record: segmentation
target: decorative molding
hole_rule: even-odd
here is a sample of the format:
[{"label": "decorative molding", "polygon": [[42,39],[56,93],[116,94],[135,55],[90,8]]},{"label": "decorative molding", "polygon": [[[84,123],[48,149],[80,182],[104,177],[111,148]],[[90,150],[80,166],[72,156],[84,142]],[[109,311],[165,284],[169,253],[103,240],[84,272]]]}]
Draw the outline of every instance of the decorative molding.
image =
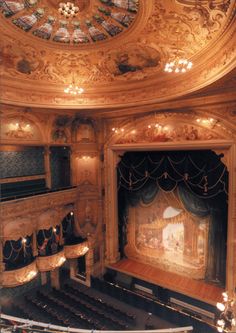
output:
[{"label": "decorative molding", "polygon": [[3,184],[8,183],[21,182],[31,180],[41,179],[45,179],[46,176],[44,174],[42,175],[26,176],[18,177],[2,178],[0,179],[0,183]]}]

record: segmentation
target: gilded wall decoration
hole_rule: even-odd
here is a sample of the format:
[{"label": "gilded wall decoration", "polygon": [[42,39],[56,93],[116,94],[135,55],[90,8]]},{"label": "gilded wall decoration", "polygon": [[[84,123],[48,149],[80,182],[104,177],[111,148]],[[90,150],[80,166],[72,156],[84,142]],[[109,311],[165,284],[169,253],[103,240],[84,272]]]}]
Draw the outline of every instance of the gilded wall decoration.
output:
[{"label": "gilded wall decoration", "polygon": [[58,116],[54,121],[53,127],[51,135],[52,137],[52,141],[53,141],[57,143],[67,143],[69,140],[70,142],[70,129],[68,128],[70,124],[70,118],[67,116]]},{"label": "gilded wall decoration", "polygon": [[176,4],[168,3],[166,6],[161,0],[156,0],[154,6],[154,15],[150,16],[148,23],[145,29],[149,40],[148,32],[152,34],[155,30],[155,36],[159,43],[160,44],[171,51],[173,47],[185,51],[185,53],[189,55],[193,54],[201,48],[205,46],[210,40],[214,38],[214,34],[218,33],[226,22],[227,16],[227,9],[232,1],[203,1],[196,3],[196,1],[181,1],[176,0]]},{"label": "gilded wall decoration", "polygon": [[42,136],[40,131],[37,125],[30,120],[24,117],[20,116],[20,117],[16,116],[14,117],[6,118],[2,119],[1,123],[1,127],[0,138],[3,140],[7,140],[9,141],[14,140],[14,141],[19,139],[25,141],[42,141]]},{"label": "gilded wall decoration", "polygon": [[81,200],[80,203],[80,207],[83,209],[80,209],[79,215],[78,219],[80,227],[81,228],[83,229],[83,232],[92,234],[93,233],[95,232],[97,224],[97,213],[96,215],[97,206],[96,202],[94,200],[90,200],[89,199],[85,200]]},{"label": "gilded wall decoration", "polygon": [[188,140],[186,141],[209,140],[220,138],[216,133],[211,132],[207,129],[198,127],[193,125],[181,124],[176,126],[170,125],[162,125],[157,123],[152,126],[147,124],[145,128],[139,128],[131,130],[126,134],[123,135],[115,142],[121,144],[121,143],[154,142],[160,142],[179,141]]}]

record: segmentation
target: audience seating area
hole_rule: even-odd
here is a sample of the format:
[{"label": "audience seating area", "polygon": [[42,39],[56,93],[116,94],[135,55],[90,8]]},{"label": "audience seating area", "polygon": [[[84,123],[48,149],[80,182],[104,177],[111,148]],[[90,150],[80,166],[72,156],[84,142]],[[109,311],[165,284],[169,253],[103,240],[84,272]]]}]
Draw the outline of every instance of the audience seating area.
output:
[{"label": "audience seating area", "polygon": [[[93,290],[71,281],[63,286],[60,290],[54,289],[37,291],[21,298],[15,301],[12,307],[2,308],[3,313],[14,316],[41,322],[62,326],[93,330],[117,330],[122,331],[135,329],[136,321],[135,315],[115,306],[101,297],[94,296],[103,293],[132,306],[141,309],[147,313],[149,312],[165,320],[178,326],[194,326],[193,333],[217,333],[216,328],[193,315],[175,308],[169,304],[165,304],[156,299],[140,294],[136,291],[130,290],[113,283],[93,277],[91,281]],[[100,293],[91,292],[96,288]],[[155,327],[146,327],[147,330]],[[105,297],[106,300],[110,298]]]},{"label": "audience seating area", "polygon": [[130,290],[118,285],[98,278],[92,277],[92,287],[117,299],[125,302],[130,305],[134,306],[148,312],[152,313],[157,316],[161,318],[179,326],[193,326],[194,328],[193,333],[216,333],[217,331],[216,327],[212,325],[207,323],[197,316],[192,313],[186,311],[182,311],[174,307],[169,304],[165,304],[157,299],[154,299],[150,294],[150,297],[139,293],[136,291]]},{"label": "audience seating area", "polygon": [[130,330],[135,323],[135,316],[124,312],[99,298],[94,297],[77,287],[67,284],[61,290],[52,289],[50,292],[46,291],[38,291],[34,294],[25,296],[23,301],[22,298],[9,308],[7,309],[3,309],[4,313],[18,317],[63,326],[68,326],[76,328],[104,330]]}]

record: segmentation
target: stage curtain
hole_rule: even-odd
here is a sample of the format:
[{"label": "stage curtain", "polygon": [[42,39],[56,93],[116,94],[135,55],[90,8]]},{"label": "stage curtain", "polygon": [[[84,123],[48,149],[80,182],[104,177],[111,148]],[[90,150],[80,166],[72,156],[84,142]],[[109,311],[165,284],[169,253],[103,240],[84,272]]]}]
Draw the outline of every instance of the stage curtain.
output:
[{"label": "stage curtain", "polygon": [[210,224],[208,242],[208,252],[207,265],[206,280],[212,281],[219,282],[223,285],[225,284],[225,276],[226,254],[227,230],[227,203],[224,196],[220,195],[217,197],[209,199],[202,199],[191,193],[190,190],[182,185],[178,186],[178,194],[179,198],[187,211],[196,216],[203,218],[210,215]]},{"label": "stage curtain", "polygon": [[228,172],[226,167],[221,161],[222,156],[218,155],[211,151],[169,151],[167,152],[129,152],[124,155],[117,167],[118,197],[119,231],[119,241],[121,257],[124,256],[124,247],[127,243],[126,234],[126,230],[128,215],[128,206],[135,206],[141,202],[148,204],[154,200],[160,189],[166,192],[172,192],[177,190],[179,198],[186,210],[192,214],[202,218],[210,215],[208,266],[206,276],[206,280],[217,282],[221,284],[225,283],[226,248],[227,236],[227,204]]},{"label": "stage curtain", "polygon": [[210,213],[210,209],[208,203],[208,201],[200,198],[195,195],[188,190],[183,184],[179,184],[177,192],[179,198],[184,206],[187,210],[189,212],[192,214],[203,218],[204,217],[208,216]]}]

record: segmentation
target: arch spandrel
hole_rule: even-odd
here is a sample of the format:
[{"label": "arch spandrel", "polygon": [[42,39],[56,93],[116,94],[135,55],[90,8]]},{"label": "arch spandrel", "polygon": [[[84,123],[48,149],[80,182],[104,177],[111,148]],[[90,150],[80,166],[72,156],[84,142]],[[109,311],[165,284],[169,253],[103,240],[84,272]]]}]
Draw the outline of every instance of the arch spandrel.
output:
[{"label": "arch spandrel", "polygon": [[133,120],[125,123],[121,123],[116,127],[110,128],[110,135],[108,138],[107,146],[115,145],[130,144],[166,143],[171,142],[171,143],[192,142],[196,143],[199,141],[209,142],[217,140],[232,140],[233,136],[233,132],[231,128],[227,128],[223,123],[213,116],[205,116],[189,113],[173,114],[175,113],[163,113],[163,114],[151,116],[145,118]]}]

